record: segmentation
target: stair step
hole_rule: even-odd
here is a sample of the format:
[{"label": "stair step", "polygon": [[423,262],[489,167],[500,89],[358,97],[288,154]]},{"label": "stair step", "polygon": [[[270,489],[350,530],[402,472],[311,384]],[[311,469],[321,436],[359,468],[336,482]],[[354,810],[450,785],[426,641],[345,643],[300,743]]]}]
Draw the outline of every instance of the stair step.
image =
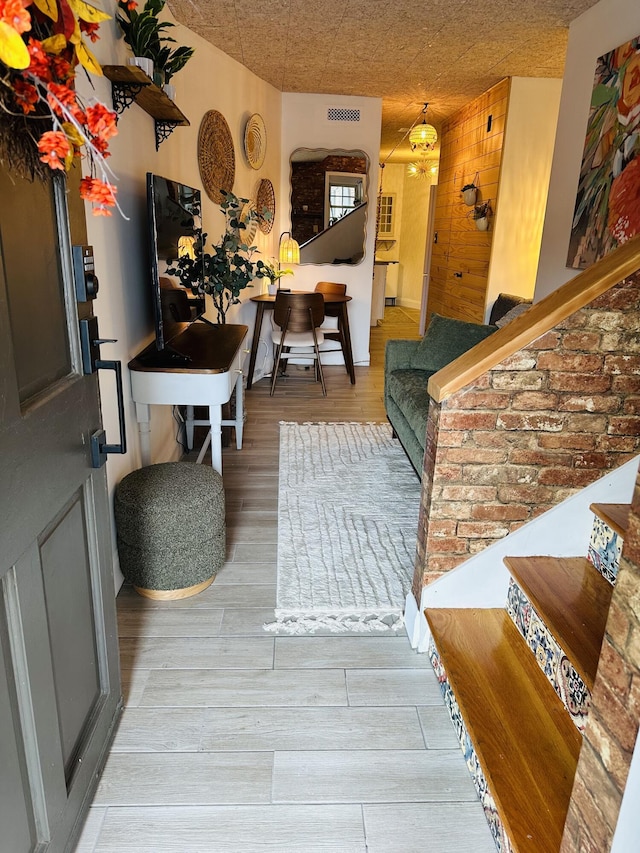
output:
[{"label": "stair step", "polygon": [[562,648],[590,691],[593,687],[613,588],[585,557],[565,557],[533,556],[529,557],[504,557],[504,563],[529,599],[551,634]]},{"label": "stair step", "polygon": [[590,505],[590,510],[609,525],[616,533],[624,538],[628,528],[628,521],[630,508],[630,504],[614,503],[594,503]]},{"label": "stair step", "polygon": [[443,667],[499,816],[515,853],[555,853],[559,850],[582,738],[567,714],[564,707],[528,649],[521,635],[504,609],[427,609],[425,613]]},{"label": "stair step", "polygon": [[626,504],[616,504],[594,503],[589,506],[594,515],[588,551],[588,558],[608,582],[615,585],[619,568],[623,542],[627,529],[630,505]]}]

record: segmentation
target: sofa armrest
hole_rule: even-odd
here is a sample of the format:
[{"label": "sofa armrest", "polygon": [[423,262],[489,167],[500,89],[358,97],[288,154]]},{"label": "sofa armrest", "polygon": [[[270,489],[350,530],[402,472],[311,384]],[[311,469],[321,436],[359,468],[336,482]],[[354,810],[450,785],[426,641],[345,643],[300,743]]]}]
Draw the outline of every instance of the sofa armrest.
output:
[{"label": "sofa armrest", "polygon": [[413,356],[416,351],[420,341],[416,340],[393,339],[386,342],[385,353],[385,373],[398,369],[407,369],[411,367]]}]

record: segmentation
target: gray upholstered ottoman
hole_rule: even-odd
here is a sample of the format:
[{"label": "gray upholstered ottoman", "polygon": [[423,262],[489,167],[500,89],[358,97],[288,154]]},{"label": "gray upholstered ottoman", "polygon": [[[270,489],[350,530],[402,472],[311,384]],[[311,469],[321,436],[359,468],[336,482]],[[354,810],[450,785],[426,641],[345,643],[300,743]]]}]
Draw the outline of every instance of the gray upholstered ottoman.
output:
[{"label": "gray upholstered ottoman", "polygon": [[184,598],[198,593],[211,584],[225,560],[225,502],[221,475],[209,466],[183,462],[153,464],[132,472],[123,478],[115,490],[115,513],[118,549],[122,573],[140,594],[156,599]]}]

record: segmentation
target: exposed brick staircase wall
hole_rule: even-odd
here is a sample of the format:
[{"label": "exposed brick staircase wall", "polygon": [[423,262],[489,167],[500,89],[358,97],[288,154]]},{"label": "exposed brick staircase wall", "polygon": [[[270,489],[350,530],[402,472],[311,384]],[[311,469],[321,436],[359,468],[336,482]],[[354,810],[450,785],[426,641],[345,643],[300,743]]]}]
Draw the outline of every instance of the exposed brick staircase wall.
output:
[{"label": "exposed brick staircase wall", "polygon": [[636,272],[581,308],[517,353],[503,360],[464,388],[430,405],[413,592],[418,602],[423,587],[492,543],[640,453],[640,272]]},{"label": "exposed brick staircase wall", "polygon": [[562,840],[561,853],[607,852],[611,847],[634,748],[638,734],[640,715],[640,477],[639,473],[625,537],[616,585],[611,602],[592,698]]}]

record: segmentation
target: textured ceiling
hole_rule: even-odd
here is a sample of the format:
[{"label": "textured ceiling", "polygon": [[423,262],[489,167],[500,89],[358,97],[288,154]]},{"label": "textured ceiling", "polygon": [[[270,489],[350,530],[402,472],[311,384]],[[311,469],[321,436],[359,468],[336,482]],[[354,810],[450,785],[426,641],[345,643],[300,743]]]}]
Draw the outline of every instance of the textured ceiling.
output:
[{"label": "textured ceiling", "polygon": [[[453,113],[506,76],[562,77],[569,23],[599,0],[374,0],[259,0],[252,5],[236,0],[169,0],[168,4],[175,18],[281,91],[381,97],[383,101],[381,160],[385,159],[415,121],[425,102],[429,104],[427,119],[438,129]],[[397,146],[391,160],[415,160],[406,140]]]}]

